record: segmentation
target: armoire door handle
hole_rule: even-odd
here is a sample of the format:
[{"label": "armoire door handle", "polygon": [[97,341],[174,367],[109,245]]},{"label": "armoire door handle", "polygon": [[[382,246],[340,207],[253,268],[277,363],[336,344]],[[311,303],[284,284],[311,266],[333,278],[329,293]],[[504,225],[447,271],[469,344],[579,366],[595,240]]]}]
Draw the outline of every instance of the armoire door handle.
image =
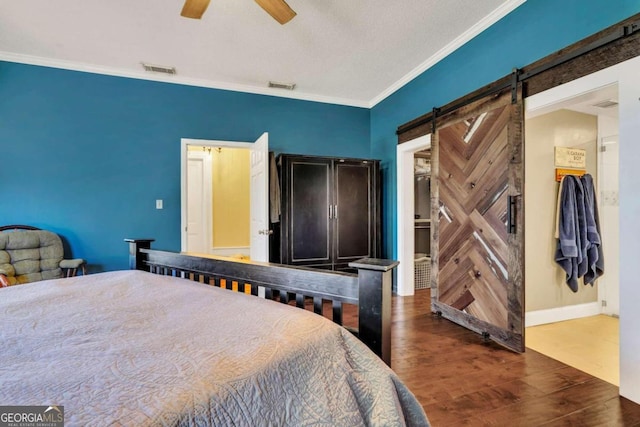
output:
[{"label": "armoire door handle", "polygon": [[338,219],[338,206],[336,205],[334,205],[334,218],[337,219]]}]

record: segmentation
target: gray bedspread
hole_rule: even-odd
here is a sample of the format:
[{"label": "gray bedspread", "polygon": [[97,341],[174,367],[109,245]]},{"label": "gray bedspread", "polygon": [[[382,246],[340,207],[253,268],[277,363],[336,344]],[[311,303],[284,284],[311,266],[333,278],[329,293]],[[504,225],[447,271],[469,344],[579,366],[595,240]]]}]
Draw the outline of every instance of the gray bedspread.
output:
[{"label": "gray bedspread", "polygon": [[0,405],[64,405],[66,426],[105,425],[141,426],[148,425],[278,426],[379,426],[428,426],[424,412],[412,394],[387,366],[346,330],[313,313],[258,298],[183,280],[136,271],[120,271],[66,279],[43,281],[0,290]]}]

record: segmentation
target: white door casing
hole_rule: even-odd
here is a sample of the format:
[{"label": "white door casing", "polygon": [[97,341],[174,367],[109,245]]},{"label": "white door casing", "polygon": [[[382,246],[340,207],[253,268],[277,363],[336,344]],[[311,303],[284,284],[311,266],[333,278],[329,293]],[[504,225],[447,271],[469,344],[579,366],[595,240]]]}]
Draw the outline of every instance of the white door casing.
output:
[{"label": "white door casing", "polygon": [[431,134],[397,145],[397,232],[397,258],[400,263],[398,267],[397,278],[397,294],[402,296],[413,295],[415,291],[415,261],[415,251],[414,188],[414,153],[431,147]]}]

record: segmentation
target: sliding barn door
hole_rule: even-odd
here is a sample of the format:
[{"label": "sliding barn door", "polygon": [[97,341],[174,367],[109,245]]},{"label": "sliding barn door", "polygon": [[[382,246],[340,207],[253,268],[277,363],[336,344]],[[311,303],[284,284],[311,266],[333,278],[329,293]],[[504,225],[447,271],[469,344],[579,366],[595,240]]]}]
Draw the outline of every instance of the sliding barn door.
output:
[{"label": "sliding barn door", "polygon": [[524,352],[523,223],[523,180],[524,176],[523,139],[523,111],[521,97],[513,104],[511,90],[498,94],[460,108],[437,119],[432,145],[434,170],[432,218],[440,218],[434,226],[435,288],[432,308],[446,318],[475,331],[518,352]]}]

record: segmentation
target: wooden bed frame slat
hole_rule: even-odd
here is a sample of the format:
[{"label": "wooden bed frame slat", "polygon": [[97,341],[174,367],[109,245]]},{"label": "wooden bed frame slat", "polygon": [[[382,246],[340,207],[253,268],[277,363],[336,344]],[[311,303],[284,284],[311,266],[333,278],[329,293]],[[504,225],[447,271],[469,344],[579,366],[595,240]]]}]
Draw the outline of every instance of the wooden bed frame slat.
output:
[{"label": "wooden bed frame slat", "polygon": [[332,301],[332,311],[333,309],[332,317],[333,321],[338,324],[342,325],[342,313],[343,315],[342,307],[342,303],[338,301]]},{"label": "wooden bed frame slat", "polygon": [[245,293],[245,285],[249,285],[251,295],[259,295],[258,288],[263,286],[266,299],[277,299],[282,303],[287,303],[295,296],[296,306],[304,309],[306,297],[313,298],[314,313],[322,314],[324,301],[331,301],[333,321],[342,325],[342,311],[343,303],[358,305],[358,330],[350,330],[390,367],[391,361],[391,318],[392,270],[398,265],[398,261],[365,258],[348,265],[358,271],[357,275],[323,270],[274,264],[225,259],[218,257],[202,257],[184,254],[150,249],[153,239],[125,239],[129,244],[129,263],[130,269],[144,270],[155,274],[169,275],[208,284],[214,286]]}]

